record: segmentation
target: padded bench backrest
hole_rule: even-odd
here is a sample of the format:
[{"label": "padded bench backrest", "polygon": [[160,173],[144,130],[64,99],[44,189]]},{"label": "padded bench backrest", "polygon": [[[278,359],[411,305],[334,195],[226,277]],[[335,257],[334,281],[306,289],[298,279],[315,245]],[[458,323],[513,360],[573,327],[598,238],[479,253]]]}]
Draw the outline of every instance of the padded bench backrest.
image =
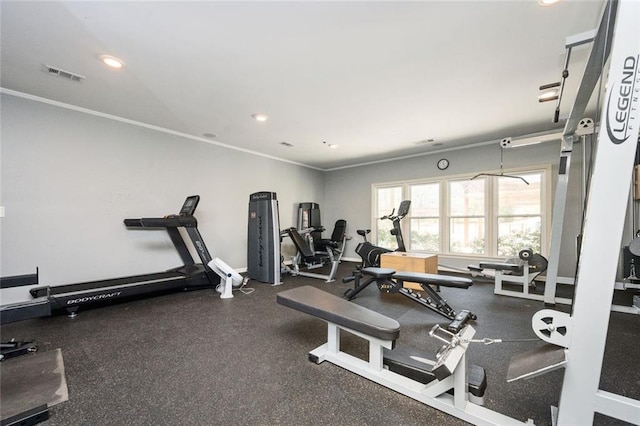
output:
[{"label": "padded bench backrest", "polygon": [[354,330],[373,337],[384,340],[394,341],[399,337],[400,327],[399,323],[395,320],[366,308],[345,300],[339,297],[311,286],[303,286],[277,293],[277,303],[316,317],[343,327]]},{"label": "padded bench backrest", "polygon": [[286,231],[296,247],[297,250],[301,253],[304,258],[313,258],[315,253],[311,250],[306,242],[295,228],[291,228]]}]

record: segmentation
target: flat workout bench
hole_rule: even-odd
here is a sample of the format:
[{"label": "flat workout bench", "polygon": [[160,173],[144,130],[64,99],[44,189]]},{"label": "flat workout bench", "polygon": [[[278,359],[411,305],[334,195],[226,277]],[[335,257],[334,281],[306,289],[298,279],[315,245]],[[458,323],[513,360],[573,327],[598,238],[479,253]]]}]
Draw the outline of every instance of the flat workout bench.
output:
[{"label": "flat workout bench", "polygon": [[[463,350],[460,362],[449,376],[426,383],[414,380],[384,367],[384,348],[393,349],[399,336],[400,327],[397,321],[309,285],[280,292],[277,296],[277,303],[324,320],[328,325],[327,342],[310,352],[309,359],[318,364],[327,361],[430,406],[475,424],[488,424],[504,426],[521,423],[470,402],[466,357]],[[340,350],[340,330],[344,330],[369,341],[369,360],[365,361]],[[479,390],[484,393],[485,382]]]},{"label": "flat workout bench", "polygon": [[381,340],[387,340],[393,343],[399,336],[400,326],[397,321],[358,305],[352,303],[326,292],[310,286],[304,286],[282,292],[277,295],[277,303],[317,317],[331,323],[337,324],[347,329],[356,331]]},{"label": "flat workout bench", "polygon": [[[397,321],[331,294],[310,286],[304,286],[281,292],[277,296],[277,303],[317,317],[326,321],[328,325],[328,335],[327,342],[309,353],[309,359],[318,364],[326,360],[350,370],[355,367],[360,370],[383,371],[383,348],[393,349],[400,332],[400,326]],[[340,328],[369,341],[369,363],[344,353],[340,351]],[[346,358],[340,355],[346,355],[347,363],[340,362]]]},{"label": "flat workout bench", "polygon": [[[317,317],[326,321],[328,325],[328,335],[327,342],[309,353],[309,359],[318,364],[326,360],[347,369],[370,378],[366,372],[383,372],[383,362],[384,348],[393,349],[400,332],[400,326],[397,321],[363,307],[347,301],[334,295],[310,286],[304,286],[281,292],[277,296],[277,303]],[[340,329],[344,330],[369,341],[369,363],[340,351]]]}]

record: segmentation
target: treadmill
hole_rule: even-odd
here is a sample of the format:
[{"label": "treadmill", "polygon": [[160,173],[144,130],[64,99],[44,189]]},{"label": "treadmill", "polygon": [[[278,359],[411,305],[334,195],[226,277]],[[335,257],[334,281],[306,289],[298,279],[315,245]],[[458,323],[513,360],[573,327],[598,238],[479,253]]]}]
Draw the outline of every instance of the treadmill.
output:
[{"label": "treadmill", "polygon": [[[198,194],[186,198],[179,213],[160,218],[146,218],[124,219],[124,224],[129,228],[166,229],[184,264],[179,267],[162,272],[111,279],[56,286],[42,286],[31,289],[30,294],[35,298],[46,298],[49,302],[51,310],[65,309],[71,317],[75,317],[80,306],[99,303],[108,303],[112,301],[155,293],[183,290],[190,290],[216,286],[219,280],[216,274],[206,266],[212,260],[211,256],[197,227],[197,219],[193,216],[200,199]],[[194,260],[179,229],[184,228],[199,257],[200,263]]]}]

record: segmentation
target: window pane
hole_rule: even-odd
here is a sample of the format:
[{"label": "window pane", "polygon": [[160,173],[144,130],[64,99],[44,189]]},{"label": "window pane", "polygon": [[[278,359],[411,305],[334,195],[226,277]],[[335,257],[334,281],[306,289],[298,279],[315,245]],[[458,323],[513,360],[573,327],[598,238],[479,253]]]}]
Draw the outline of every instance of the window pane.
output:
[{"label": "window pane", "polygon": [[542,173],[535,173],[533,174],[523,174],[519,175],[527,181],[529,185],[519,179],[503,178],[498,179],[498,191],[499,215],[518,215],[541,214],[541,195]]},{"label": "window pane", "polygon": [[440,252],[439,223],[439,219],[411,219],[410,223],[411,227],[411,250],[423,250],[431,252]]},{"label": "window pane", "polygon": [[398,208],[402,200],[402,186],[396,187],[377,188],[376,225],[376,237],[377,245],[388,248],[393,249],[397,248],[396,238],[389,232],[393,227],[391,220],[380,220],[381,217],[391,214],[393,210]]},{"label": "window pane", "polygon": [[498,255],[503,256],[517,256],[520,251],[524,249],[530,248],[536,253],[540,253],[541,249],[541,216],[536,217],[511,217],[498,219]]},{"label": "window pane", "polygon": [[381,188],[377,189],[377,195],[376,218],[379,218],[385,215],[389,215],[393,209],[397,209],[402,200],[402,186],[392,187]]},{"label": "window pane", "polygon": [[439,203],[440,187],[439,183],[428,184],[414,185],[410,186],[411,212],[411,217],[435,217],[439,216]]},{"label": "window pane", "polygon": [[486,250],[484,237],[485,233],[485,222],[484,218],[450,218],[450,247],[449,249],[451,253],[474,254],[484,254]]},{"label": "window pane", "polygon": [[479,178],[479,179],[459,181],[450,182],[449,188],[450,190],[450,216],[484,216],[485,205],[484,201],[485,197],[485,178]]}]

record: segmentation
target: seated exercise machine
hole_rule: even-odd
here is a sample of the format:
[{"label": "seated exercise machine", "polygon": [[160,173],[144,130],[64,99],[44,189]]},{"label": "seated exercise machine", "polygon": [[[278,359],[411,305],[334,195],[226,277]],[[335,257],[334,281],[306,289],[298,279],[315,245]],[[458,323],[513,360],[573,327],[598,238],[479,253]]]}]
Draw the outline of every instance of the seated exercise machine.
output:
[{"label": "seated exercise machine", "polygon": [[380,256],[385,253],[388,253],[393,251],[406,252],[406,249],[400,225],[401,220],[408,214],[411,202],[410,200],[403,200],[398,208],[398,212],[394,215],[395,209],[388,215],[383,216],[381,220],[391,220],[394,228],[390,230],[390,233],[395,236],[398,246],[396,250],[391,250],[383,247],[372,245],[367,239],[367,234],[371,233],[371,229],[357,230],[357,234],[363,237],[364,241],[357,246],[355,250],[358,255],[362,258],[362,268],[371,267],[380,267]]},{"label": "seated exercise machine", "polygon": [[[441,275],[411,272],[397,272],[393,269],[369,267],[356,272],[353,277],[354,283],[354,288],[346,290],[343,296],[348,300],[353,300],[357,294],[369,285],[375,282],[379,289],[386,293],[399,293],[439,314],[452,321],[447,328],[451,331],[458,332],[470,320],[476,320],[478,316],[467,310],[463,310],[458,313],[438,294],[441,286],[466,289],[474,282],[470,279]],[[404,287],[405,281],[419,284],[423,292]],[[361,283],[362,275],[368,276],[365,281]]]},{"label": "seated exercise machine", "polygon": [[[530,289],[535,288],[535,279],[547,269],[548,263],[547,259],[541,255],[533,252],[531,249],[524,249],[519,252],[517,259],[511,259],[507,262],[482,262],[477,265],[469,265],[468,268],[471,272],[472,276],[476,276],[480,274],[490,277],[490,275],[485,275],[483,270],[494,270],[495,273],[493,277],[495,281],[494,294],[526,298],[536,300],[543,300],[544,296],[530,293]],[[522,285],[522,291],[507,290],[503,287],[503,283],[513,283]]]},{"label": "seated exercise machine", "polygon": [[[327,342],[308,353],[309,360],[317,364],[327,361],[435,408],[474,424],[510,425],[534,423],[523,423],[483,407],[485,390],[487,386],[485,370],[481,367],[467,365],[466,350],[471,342],[494,343],[491,339],[472,340],[476,330],[468,325],[457,334],[449,333],[435,326],[429,334],[446,342],[434,360],[424,357],[422,353],[406,351],[396,356],[395,345],[400,333],[400,326],[397,321],[358,305],[350,303],[334,295],[310,286],[304,286],[281,292],[277,295],[277,303],[326,321],[328,326]],[[363,360],[340,350],[340,334],[342,330],[369,341],[369,359]],[[437,333],[447,333],[448,341]]]},{"label": "seated exercise machine", "polygon": [[[80,306],[110,302],[120,299],[167,291],[188,290],[216,286],[216,274],[206,266],[212,259],[197,226],[197,220],[193,215],[200,199],[198,195],[187,197],[179,213],[160,218],[148,218],[124,219],[124,224],[131,228],[156,229],[166,229],[184,264],[185,265],[162,272],[59,286],[35,287],[29,291],[33,298],[43,298],[44,302],[50,304],[50,309],[65,309],[71,317],[75,317]],[[195,262],[178,228],[184,228],[202,263]]]},{"label": "seated exercise machine", "polygon": [[[291,267],[287,270],[294,276],[298,275],[313,278],[323,279],[326,282],[333,282],[346,244],[346,221],[341,219],[336,222],[332,235],[330,239],[305,239],[302,235],[306,235],[313,231],[313,227],[300,232],[294,228],[287,229],[281,234],[289,236],[297,250],[296,255],[292,258]],[[315,269],[323,268],[326,264],[330,264],[330,271],[328,275],[310,272],[309,271]],[[300,268],[300,264],[304,264],[304,270]],[[307,242],[312,242],[311,246]]]}]

